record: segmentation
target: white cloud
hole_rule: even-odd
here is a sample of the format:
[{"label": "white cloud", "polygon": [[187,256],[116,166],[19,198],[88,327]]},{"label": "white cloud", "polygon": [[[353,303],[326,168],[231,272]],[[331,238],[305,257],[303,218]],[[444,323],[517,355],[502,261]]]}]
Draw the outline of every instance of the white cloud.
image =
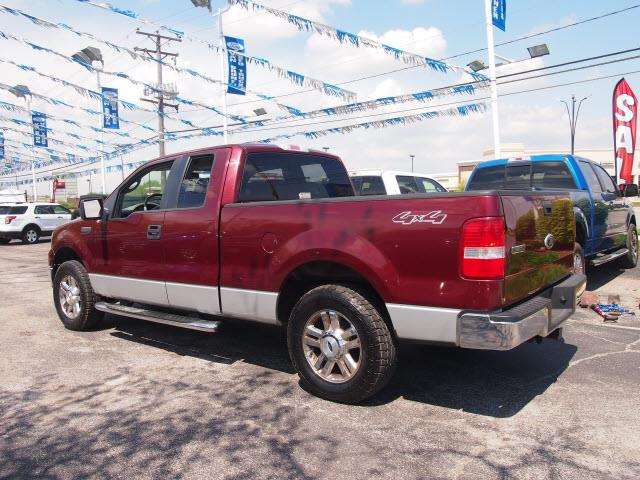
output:
[{"label": "white cloud", "polygon": [[426,0],[401,0],[401,3],[409,5],[416,5],[425,3]]}]

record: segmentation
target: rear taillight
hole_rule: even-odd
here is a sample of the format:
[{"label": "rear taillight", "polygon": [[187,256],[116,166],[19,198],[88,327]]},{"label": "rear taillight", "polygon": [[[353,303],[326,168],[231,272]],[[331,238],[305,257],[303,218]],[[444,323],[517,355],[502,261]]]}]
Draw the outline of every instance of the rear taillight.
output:
[{"label": "rear taillight", "polygon": [[470,219],[463,224],[461,238],[461,273],[463,277],[474,279],[483,279],[490,280],[503,278],[505,271],[505,225],[502,217],[485,217],[481,218]]},{"label": "rear taillight", "polygon": [[6,216],[5,219],[5,224],[10,224],[13,220],[17,218],[16,216]]}]

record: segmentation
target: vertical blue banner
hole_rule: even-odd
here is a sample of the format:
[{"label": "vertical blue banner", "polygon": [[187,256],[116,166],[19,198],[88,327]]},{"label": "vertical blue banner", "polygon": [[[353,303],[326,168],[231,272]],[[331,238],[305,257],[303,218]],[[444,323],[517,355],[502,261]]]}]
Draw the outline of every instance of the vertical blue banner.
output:
[{"label": "vertical blue banner", "polygon": [[506,0],[492,0],[492,22],[494,26],[502,30],[502,31],[506,31]]},{"label": "vertical blue banner", "polygon": [[118,99],[118,90],[113,88],[103,87],[102,92],[103,120],[103,128],[108,129],[119,129]]},{"label": "vertical blue banner", "polygon": [[33,142],[34,146],[48,147],[47,129],[46,122],[46,115],[42,113],[36,112],[32,112],[33,136]]},{"label": "vertical blue banner", "polygon": [[4,134],[1,130],[0,133],[0,159],[4,159],[5,157],[4,137]]},{"label": "vertical blue banner", "polygon": [[228,59],[228,87],[227,92],[231,94],[241,95],[245,95],[246,89],[246,57],[232,54],[235,52],[245,54],[245,45],[243,39],[226,36],[224,36]]}]

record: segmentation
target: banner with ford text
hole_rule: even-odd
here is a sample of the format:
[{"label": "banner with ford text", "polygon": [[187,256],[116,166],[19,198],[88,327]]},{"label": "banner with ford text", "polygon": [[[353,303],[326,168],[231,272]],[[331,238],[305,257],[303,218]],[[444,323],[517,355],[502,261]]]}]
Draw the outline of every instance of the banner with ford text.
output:
[{"label": "banner with ford text", "polygon": [[494,26],[502,30],[502,31],[506,31],[506,0],[492,0],[492,22]]},{"label": "banner with ford text", "polygon": [[227,92],[231,94],[241,95],[245,95],[246,89],[246,77],[247,73],[245,56],[233,54],[236,52],[241,54],[245,54],[245,44],[243,39],[226,36],[224,38],[227,52],[228,66],[228,87]]},{"label": "banner with ford text", "polygon": [[616,179],[618,184],[627,184],[633,182],[633,167],[636,138],[637,114],[637,98],[630,86],[623,77],[616,85],[613,94],[613,120],[615,161]]},{"label": "banner with ford text", "polygon": [[47,125],[46,120],[46,116],[44,113],[36,112],[32,112],[33,138],[33,142],[34,146],[44,147],[48,147]]},{"label": "banner with ford text", "polygon": [[103,128],[108,129],[119,129],[118,97],[118,90],[113,88],[103,87],[102,92],[103,120]]}]

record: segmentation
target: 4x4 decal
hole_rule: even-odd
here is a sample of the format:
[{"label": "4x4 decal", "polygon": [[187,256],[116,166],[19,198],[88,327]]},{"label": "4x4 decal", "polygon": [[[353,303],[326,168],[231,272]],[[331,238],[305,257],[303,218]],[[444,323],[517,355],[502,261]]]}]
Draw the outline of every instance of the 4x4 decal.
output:
[{"label": "4x4 decal", "polygon": [[410,225],[416,223],[427,223],[439,225],[443,223],[446,219],[448,215],[439,210],[426,213],[416,213],[409,211],[405,211],[398,214],[392,219],[393,222],[405,225]]}]

